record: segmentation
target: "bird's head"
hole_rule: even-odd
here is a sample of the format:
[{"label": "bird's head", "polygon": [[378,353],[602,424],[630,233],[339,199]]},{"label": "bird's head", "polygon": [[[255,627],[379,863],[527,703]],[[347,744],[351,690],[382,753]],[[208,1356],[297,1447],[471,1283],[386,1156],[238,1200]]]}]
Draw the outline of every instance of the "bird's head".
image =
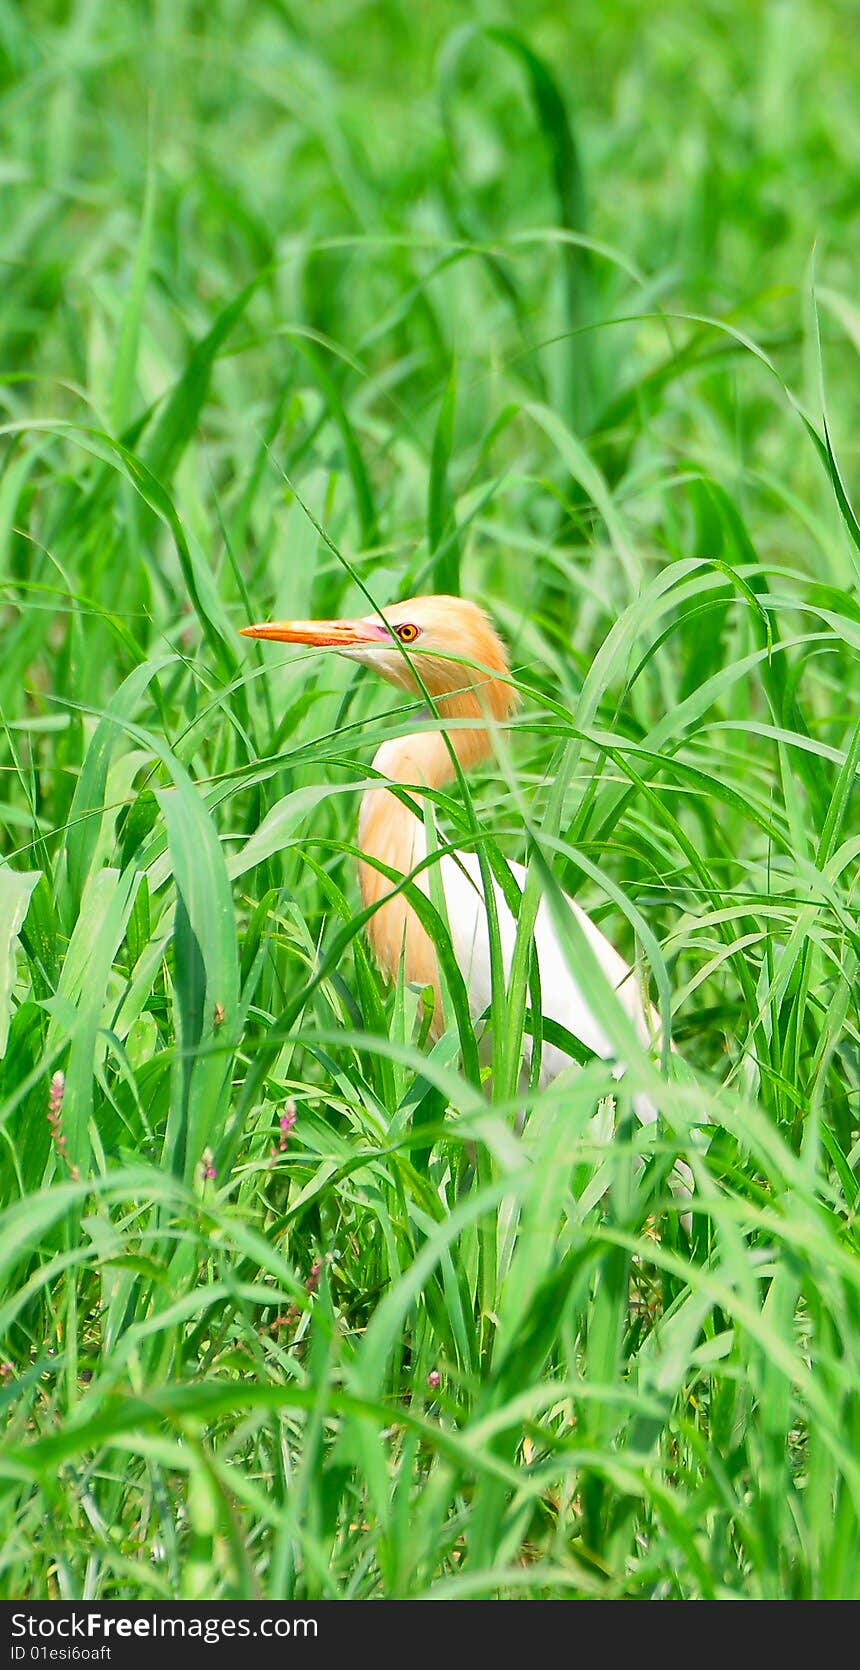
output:
[{"label": "bird's head", "polygon": [[451,596],[433,595],[409,599],[358,619],[273,622],[241,628],[246,637],[331,649],[372,669],[393,684],[413,692],[427,691],[449,716],[475,716],[482,711],[497,720],[507,719],[517,701],[516,691],[509,679],[508,659],[500,637],[485,611],[470,601]]}]

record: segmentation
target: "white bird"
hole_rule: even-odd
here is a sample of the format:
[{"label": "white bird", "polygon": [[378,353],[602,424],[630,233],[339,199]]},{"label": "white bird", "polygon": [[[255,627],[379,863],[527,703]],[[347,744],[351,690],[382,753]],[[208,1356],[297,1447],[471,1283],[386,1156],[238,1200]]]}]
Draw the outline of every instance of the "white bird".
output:
[{"label": "white bird", "polygon": [[[518,702],[502,640],[485,612],[470,601],[448,596],[423,596],[359,619],[275,622],[242,628],[247,637],[332,649],[371,668],[397,687],[431,695],[440,720],[459,721],[451,730],[428,730],[384,742],[372,762],[383,782],[371,786],[362,799],[359,824],[359,875],[363,905],[376,907],[366,928],[377,963],[393,979],[402,967],[406,981],[435,991],[433,1031],[440,1031],[444,1009],[435,945],[403,893],[373,861],[407,878],[427,857],[426,825],[385,783],[399,783],[420,797],[422,787],[438,790],[455,778],[454,756],[467,771],[492,751],[492,726],[506,723]],[[438,861],[453,951],[465,982],[475,1021],[490,1007],[492,991],[490,939],[480,864],[476,853],[448,853]],[[543,1013],[600,1058],[614,1062],[616,1078],[625,1070],[589,999],[573,975],[546,899],[541,899],[534,929]],[[642,1044],[652,1049],[660,1041],[660,1018],[644,997],[634,971],[576,901],[564,895],[603,973],[631,1021]],[[503,965],[509,977],[518,925],[498,884],[494,883]],[[545,1040],[541,1052],[541,1083],[547,1083],[572,1064],[569,1053]],[[638,1092],[632,1100],[641,1123],[653,1123],[657,1113],[649,1097]],[[416,885],[429,897],[432,889],[428,865],[415,876]],[[512,862],[509,868],[520,890],[526,885],[526,869]],[[677,1162],[687,1193],[691,1179],[687,1166]],[[527,1062],[533,1041],[527,1035],[522,1042]]]}]

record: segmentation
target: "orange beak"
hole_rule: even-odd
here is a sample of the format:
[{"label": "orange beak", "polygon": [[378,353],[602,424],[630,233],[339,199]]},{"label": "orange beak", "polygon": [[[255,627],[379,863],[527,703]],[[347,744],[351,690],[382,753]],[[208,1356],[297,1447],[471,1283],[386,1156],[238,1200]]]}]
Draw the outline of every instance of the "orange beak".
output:
[{"label": "orange beak", "polygon": [[254,624],[240,629],[242,635],[258,639],[328,648],[343,649],[355,646],[389,641],[390,633],[381,623],[365,620],[321,620],[317,621],[291,621]]}]

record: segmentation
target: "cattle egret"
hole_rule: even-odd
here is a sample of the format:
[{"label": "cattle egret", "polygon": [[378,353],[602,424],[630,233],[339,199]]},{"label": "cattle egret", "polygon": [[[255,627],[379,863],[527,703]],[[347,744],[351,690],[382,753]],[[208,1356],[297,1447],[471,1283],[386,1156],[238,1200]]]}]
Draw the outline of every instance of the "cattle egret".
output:
[{"label": "cattle egret", "polygon": [[[466,771],[491,753],[493,727],[507,721],[518,702],[502,640],[484,610],[468,600],[439,595],[413,598],[359,619],[272,622],[242,628],[246,637],[333,650],[372,669],[397,687],[431,696],[442,726],[383,742],[372,763],[383,782],[372,784],[362,799],[359,824],[359,875],[363,905],[376,907],[366,928],[377,963],[393,979],[402,965],[406,981],[435,990],[434,1028],[440,1024],[442,1012],[439,970],[434,944],[406,897],[373,861],[407,878],[427,858],[426,824],[385,784],[397,782],[420,796],[421,788],[439,789],[456,778],[455,757]],[[476,853],[448,854],[438,860],[452,946],[467,987],[473,1019],[483,1016],[492,1001],[490,941],[480,866]],[[624,1071],[608,1035],[571,970],[546,900],[540,902],[534,930],[543,1013],[600,1058],[615,1062],[616,1077]],[[564,896],[596,959],[645,1046],[659,1041],[660,1024],[632,969],[576,901]],[[499,888],[494,883],[504,972],[509,976],[518,924]],[[559,1045],[543,1041],[540,1082],[546,1084],[571,1065],[571,1056]],[[656,1119],[654,1104],[639,1092],[633,1098],[636,1115],[644,1125]],[[510,870],[520,890],[526,885],[525,867],[511,862]],[[427,865],[414,878],[429,898],[431,884]],[[689,1169],[679,1161],[685,1192],[689,1191]],[[523,1047],[528,1061],[532,1040],[526,1036]],[[459,722],[445,732],[444,721]]]}]

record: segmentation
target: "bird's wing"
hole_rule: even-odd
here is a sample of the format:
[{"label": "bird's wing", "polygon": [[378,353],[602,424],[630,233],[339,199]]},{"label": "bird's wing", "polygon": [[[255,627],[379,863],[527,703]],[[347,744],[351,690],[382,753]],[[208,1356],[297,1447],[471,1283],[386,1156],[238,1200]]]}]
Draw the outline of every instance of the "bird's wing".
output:
[{"label": "bird's wing", "polygon": [[[479,860],[473,853],[444,856],[440,866],[453,948],[469,992],[472,1012],[476,1018],[489,1007],[491,999],[491,967],[489,935]],[[572,973],[546,901],[541,900],[533,934],[538,958],[543,1012],[601,1058],[613,1059],[616,1053],[582,989]],[[643,1043],[651,1043],[659,1032],[658,1016],[643,1000],[638,977],[577,902],[565,896],[602,970],[632,1020]],[[510,972],[518,926],[497,883],[493,881],[505,975]],[[545,1041],[542,1052],[542,1080],[547,1083],[571,1063],[571,1057],[561,1048]],[[525,886],[526,870],[513,862],[509,867],[520,890]],[[648,1123],[655,1115],[650,1103],[639,1111],[639,1118]]]},{"label": "bird's wing", "polygon": [[[459,853],[441,858],[440,867],[453,949],[469,993],[471,1012],[476,1019],[491,1006],[491,957],[482,878],[477,855]],[[570,968],[545,899],[540,902],[534,929],[544,1016],[560,1025],[601,1058],[615,1062],[614,1075],[619,1078],[625,1069]],[[643,1044],[659,1043],[660,1018],[644,996],[635,973],[576,901],[564,895],[602,970],[634,1024]],[[516,922],[495,879],[493,883],[505,975],[510,973],[516,938]],[[571,1064],[571,1057],[561,1048],[544,1040],[541,1055],[541,1084],[549,1083]],[[678,1158],[669,1181],[672,1192],[688,1200],[693,1194],[693,1175],[686,1162]],[[659,1112],[648,1095],[640,1091],[632,1096],[633,1109],[641,1125],[651,1125]],[[525,888],[526,870],[513,862],[509,867],[520,890]],[[684,1211],[680,1220],[687,1233],[691,1233],[691,1215]],[[418,880],[429,893],[430,885],[426,869]],[[526,1062],[531,1052],[531,1038],[523,1038]]]}]

